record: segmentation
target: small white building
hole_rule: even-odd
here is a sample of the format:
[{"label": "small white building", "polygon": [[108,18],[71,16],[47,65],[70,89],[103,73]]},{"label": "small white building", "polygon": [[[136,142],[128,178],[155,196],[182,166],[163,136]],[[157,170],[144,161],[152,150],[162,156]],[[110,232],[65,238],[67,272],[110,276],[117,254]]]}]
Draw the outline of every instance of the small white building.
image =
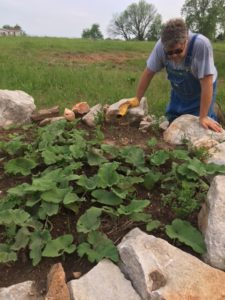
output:
[{"label": "small white building", "polygon": [[22,30],[18,29],[10,29],[0,28],[0,36],[20,36],[24,35],[24,32]]}]

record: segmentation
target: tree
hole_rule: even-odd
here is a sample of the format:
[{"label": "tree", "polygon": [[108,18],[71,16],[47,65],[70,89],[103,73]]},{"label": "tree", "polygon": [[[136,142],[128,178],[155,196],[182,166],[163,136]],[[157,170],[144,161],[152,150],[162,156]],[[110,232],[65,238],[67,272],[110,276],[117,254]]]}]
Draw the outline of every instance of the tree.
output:
[{"label": "tree", "polygon": [[218,17],[217,32],[217,36],[216,38],[223,40],[225,39],[225,1],[223,1],[223,7],[222,5],[220,13]]},{"label": "tree", "polygon": [[6,29],[11,29],[11,26],[9,25],[3,25],[3,27],[1,28]]},{"label": "tree", "polygon": [[161,15],[157,14],[154,21],[150,27],[149,31],[147,35],[147,39],[150,40],[158,40],[160,37],[160,35],[162,27],[162,20]]},{"label": "tree", "polygon": [[[19,32],[19,36],[20,35],[26,36],[26,35],[25,31],[23,31],[21,26],[17,24],[14,26],[9,25],[7,24],[8,25],[3,25],[2,28],[8,30],[17,31]],[[14,34],[15,36],[15,31]]]},{"label": "tree", "polygon": [[103,36],[101,32],[99,27],[101,27],[97,24],[93,24],[91,28],[89,29],[84,29],[82,33],[82,38],[91,39],[103,39]]},{"label": "tree", "polygon": [[17,23],[15,26],[5,25],[1,28],[13,30],[21,30],[22,31],[21,25],[20,27]]},{"label": "tree", "polygon": [[186,0],[182,8],[181,13],[185,18],[186,23],[191,30],[195,32],[199,32],[211,39],[215,39],[216,35],[219,33],[224,33],[224,24],[225,12],[224,14],[225,8],[225,0]]},{"label": "tree", "polygon": [[140,40],[144,40],[148,38],[150,30],[156,20],[159,21],[159,16],[156,9],[153,5],[148,3],[143,0],[141,0],[137,3],[134,3],[128,6],[126,10],[120,14],[115,15],[111,21],[108,30],[109,35],[114,37],[117,36],[121,36],[126,40],[135,39]]},{"label": "tree", "polygon": [[115,15],[112,20],[110,26],[109,24],[108,32],[110,36],[114,37],[118,36],[122,36],[125,40],[129,40],[131,39],[131,35],[129,29],[129,25],[127,21],[126,11],[122,14],[120,15]]},{"label": "tree", "polygon": [[14,26],[14,29],[18,30],[22,30],[21,26],[17,24]]}]

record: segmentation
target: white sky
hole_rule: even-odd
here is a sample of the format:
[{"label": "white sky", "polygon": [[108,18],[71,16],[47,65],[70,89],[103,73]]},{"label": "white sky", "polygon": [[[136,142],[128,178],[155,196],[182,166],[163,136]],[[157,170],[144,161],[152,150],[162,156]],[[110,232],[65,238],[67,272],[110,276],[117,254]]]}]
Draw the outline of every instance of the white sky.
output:
[{"label": "white sky", "polygon": [[[90,28],[93,23],[96,23],[100,25],[100,29],[106,39],[107,35],[107,28],[114,14],[123,12],[130,4],[139,2],[135,0],[55,0],[0,0],[0,28],[4,25],[8,25],[13,26],[17,24],[21,26],[24,31],[29,35],[36,36],[76,37],[81,37],[83,29]],[[153,4],[163,19],[163,21],[176,17],[180,17],[181,8],[185,1],[186,0],[147,0],[146,2]]]}]

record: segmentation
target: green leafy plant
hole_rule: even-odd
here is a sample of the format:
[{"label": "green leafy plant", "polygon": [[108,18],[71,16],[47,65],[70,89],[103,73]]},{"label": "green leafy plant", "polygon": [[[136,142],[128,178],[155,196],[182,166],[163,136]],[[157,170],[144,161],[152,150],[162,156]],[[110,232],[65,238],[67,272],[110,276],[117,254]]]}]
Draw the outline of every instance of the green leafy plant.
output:
[{"label": "green leafy plant", "polygon": [[31,174],[31,170],[35,168],[37,165],[37,163],[33,160],[22,157],[19,158],[13,159],[12,159],[6,163],[5,168],[6,172],[13,174],[21,174],[25,176]]},{"label": "green leafy plant", "polygon": [[110,239],[108,239],[106,235],[96,231],[92,231],[88,233],[87,242],[82,243],[78,245],[78,253],[80,257],[82,257],[86,254],[90,262],[98,262],[104,258],[108,258],[115,262],[119,262],[119,257],[117,249],[113,243]]},{"label": "green leafy plant", "polygon": [[67,253],[70,254],[74,252],[76,248],[76,246],[72,244],[73,240],[73,236],[68,234],[67,235],[61,236],[53,240],[48,241],[42,253],[42,256],[47,257],[56,257],[62,255],[63,253]]},{"label": "green leafy plant", "polygon": [[166,228],[166,232],[168,236],[172,239],[178,239],[180,242],[185,244],[189,246],[195,251],[200,254],[203,254],[206,250],[205,243],[204,245],[204,240],[200,232],[189,223],[189,222],[178,219],[173,220],[173,221],[171,225],[167,225]]},{"label": "green leafy plant", "polygon": [[[106,257],[116,262],[118,258],[117,248],[104,232],[104,219],[120,224],[124,220],[132,226],[145,226],[146,230],[150,232],[154,230],[162,231],[165,227],[163,223],[151,216],[151,208],[154,203],[152,199],[157,191],[157,202],[172,211],[175,216],[185,218],[190,214],[197,211],[208,189],[207,175],[225,174],[225,167],[212,164],[204,164],[200,157],[195,157],[186,150],[181,149],[170,151],[158,149],[157,141],[153,138],[147,142],[148,152],[136,146],[128,146],[119,148],[115,146],[102,144],[103,136],[99,126],[90,133],[77,129],[78,122],[59,121],[37,130],[34,142],[28,145],[18,137],[13,137],[13,141],[5,142],[0,144],[3,155],[7,157],[7,161],[4,165],[5,171],[12,176],[24,176],[25,182],[10,188],[5,196],[0,202],[0,224],[4,231],[0,248],[0,262],[15,261],[19,252],[23,249],[27,249],[33,265],[37,265],[43,257],[53,257],[72,254],[75,250],[82,257],[86,255],[91,262],[96,262]],[[187,244],[200,254],[204,246],[198,245],[190,238],[197,234],[186,222],[176,221],[166,227],[166,233],[172,238]],[[67,228],[62,236],[52,236],[53,225],[50,220],[63,211],[70,211],[76,219],[76,230],[78,237],[79,244],[75,245],[71,230],[71,224],[67,223]],[[144,196],[140,198],[140,190]]]}]

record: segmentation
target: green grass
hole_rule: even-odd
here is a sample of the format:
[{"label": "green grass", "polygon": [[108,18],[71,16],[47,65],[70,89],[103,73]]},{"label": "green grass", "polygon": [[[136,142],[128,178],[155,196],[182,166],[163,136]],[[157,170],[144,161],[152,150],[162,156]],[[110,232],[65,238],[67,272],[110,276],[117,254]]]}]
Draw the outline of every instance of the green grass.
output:
[{"label": "green grass", "polygon": [[[40,37],[1,37],[0,42],[0,62],[1,68],[0,85],[0,89],[18,90],[22,90],[34,97],[37,108],[50,107],[54,105],[59,105],[62,111],[66,107],[70,107],[80,101],[87,101],[91,106],[98,103],[106,103],[110,104],[123,98],[134,96],[137,84],[140,76],[145,66],[146,60],[155,43],[151,42],[143,42],[129,41],[131,42],[106,40],[100,41],[93,41],[78,39]],[[165,80],[166,76],[165,72],[161,72],[158,76],[155,77],[149,89],[146,94],[149,104],[150,112],[159,115],[164,113],[166,103],[169,97],[169,82]],[[215,61],[219,72],[218,95],[217,100],[225,109],[225,43],[216,43],[213,45],[215,53]],[[76,54],[83,55],[96,53],[103,54],[108,53],[113,53],[119,57],[122,52],[133,55],[133,59],[117,63],[111,60],[93,63],[77,62],[70,60]]]}]

